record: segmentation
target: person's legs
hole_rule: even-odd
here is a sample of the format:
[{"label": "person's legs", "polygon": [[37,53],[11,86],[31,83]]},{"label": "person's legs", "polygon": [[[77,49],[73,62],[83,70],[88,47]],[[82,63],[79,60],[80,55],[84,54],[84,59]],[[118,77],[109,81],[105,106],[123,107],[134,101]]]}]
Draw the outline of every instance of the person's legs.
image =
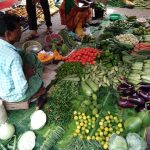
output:
[{"label": "person's legs", "polygon": [[28,17],[29,29],[32,30],[31,34],[29,38],[34,38],[38,36],[37,29],[37,24],[36,11],[36,7],[37,6],[33,5],[32,0],[26,0],[26,8],[28,15]]},{"label": "person's legs", "polygon": [[40,0],[40,3],[42,7],[44,15],[47,28],[47,32],[52,32],[51,26],[52,26],[51,18],[49,5],[48,2],[48,0]]}]

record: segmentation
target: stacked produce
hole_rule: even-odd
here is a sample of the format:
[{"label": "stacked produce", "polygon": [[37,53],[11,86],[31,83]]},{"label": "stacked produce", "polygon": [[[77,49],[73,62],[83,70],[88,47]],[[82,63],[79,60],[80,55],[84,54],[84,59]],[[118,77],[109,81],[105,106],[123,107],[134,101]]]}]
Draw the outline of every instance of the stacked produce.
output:
[{"label": "stacked produce", "polygon": [[120,99],[118,103],[119,106],[123,108],[137,108],[135,109],[139,111],[144,109],[146,109],[144,108],[149,109],[150,109],[147,105],[150,101],[150,84],[145,83],[141,83],[138,88],[139,89],[135,89],[133,85],[125,81],[123,82],[125,83],[120,84],[118,87],[118,91],[119,91],[121,95]]},{"label": "stacked produce", "polygon": [[117,36],[116,35],[116,39],[120,42],[126,44],[132,45],[133,46],[139,43],[139,40],[136,38],[137,37],[132,34],[122,34]]},{"label": "stacked produce", "polygon": [[148,35],[144,35],[143,38],[143,42],[148,43],[150,43],[150,34]]},{"label": "stacked produce", "polygon": [[[118,135],[122,133],[123,132],[123,128],[122,121],[120,117],[111,115],[110,112],[99,121],[99,115],[97,114],[94,116],[85,115],[85,113],[76,112],[75,110],[74,114],[74,118],[76,125],[76,129],[74,133],[75,138],[77,136],[82,139],[93,140],[99,141],[101,145],[102,145],[104,149],[106,149],[108,148],[108,144],[109,138],[110,138],[112,134],[117,133]],[[98,122],[98,127],[97,125]]]},{"label": "stacked produce", "polygon": [[124,125],[126,131],[129,132],[134,132],[138,133],[142,128],[145,128],[149,126],[150,124],[150,114],[148,110],[144,110],[140,112],[135,115],[130,117],[125,120]]},{"label": "stacked produce", "polygon": [[140,54],[145,55],[150,55],[150,44],[146,43],[139,43],[138,45],[137,43],[132,51],[132,54],[139,54],[142,55]]},{"label": "stacked produce", "polygon": [[120,82],[120,77],[125,76],[128,74],[128,66],[124,65],[118,63],[118,65],[112,67],[112,66],[111,62],[109,68],[108,67],[108,63],[106,66],[101,63],[100,63],[98,64],[97,64],[93,66],[87,66],[85,72],[84,80],[90,79],[91,80],[98,86],[100,87],[103,86],[110,86],[114,88],[115,90],[117,87],[117,86]]},{"label": "stacked produce", "polygon": [[98,56],[102,53],[102,51],[97,49],[86,47],[88,48],[82,48],[72,52],[66,59],[66,62],[80,62],[84,65],[89,63],[90,64],[94,64],[96,63],[95,60],[97,57]]},{"label": "stacked produce", "polygon": [[144,7],[148,6],[149,2],[148,0],[135,0],[133,1],[136,7]]},{"label": "stacked produce", "polygon": [[116,135],[118,134],[113,134],[110,139],[109,142],[109,150],[119,150],[117,149],[122,150],[137,150],[137,149],[141,150],[145,150],[147,146],[146,143],[143,138],[138,135],[139,134],[133,133],[128,133],[126,137],[126,140],[124,137],[120,136]]},{"label": "stacked produce", "polygon": [[135,28],[133,30],[133,34],[138,35],[150,35],[150,28],[148,26],[147,28],[143,26],[139,26],[141,27]]},{"label": "stacked produce", "polygon": [[128,77],[128,81],[134,85],[136,86],[137,85],[142,82],[146,83],[150,83],[150,60],[146,60],[139,62],[140,61],[136,61],[136,62],[132,64],[131,69],[131,71]]}]

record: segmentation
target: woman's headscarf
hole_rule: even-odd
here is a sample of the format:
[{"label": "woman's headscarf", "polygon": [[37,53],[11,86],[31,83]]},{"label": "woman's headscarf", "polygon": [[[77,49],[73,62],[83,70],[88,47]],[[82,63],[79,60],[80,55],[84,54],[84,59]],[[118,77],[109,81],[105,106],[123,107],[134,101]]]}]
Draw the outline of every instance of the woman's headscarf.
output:
[{"label": "woman's headscarf", "polygon": [[75,3],[75,1],[73,0],[65,0],[65,13],[66,15],[69,14],[70,10],[74,7]]}]

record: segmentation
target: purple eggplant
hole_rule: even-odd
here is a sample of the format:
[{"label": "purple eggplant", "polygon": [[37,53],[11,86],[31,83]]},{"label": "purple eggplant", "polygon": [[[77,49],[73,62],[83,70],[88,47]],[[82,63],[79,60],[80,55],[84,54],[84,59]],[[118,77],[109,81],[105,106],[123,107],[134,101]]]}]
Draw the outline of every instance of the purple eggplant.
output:
[{"label": "purple eggplant", "polygon": [[122,97],[119,101],[118,104],[120,107],[127,108],[134,108],[136,106],[130,102],[125,98]]},{"label": "purple eggplant", "polygon": [[142,90],[138,91],[138,94],[147,102],[149,102],[150,100],[150,92],[140,91]]},{"label": "purple eggplant", "polygon": [[129,97],[128,98],[127,100],[132,103],[139,106],[144,106],[145,104],[145,102],[143,98],[138,95]]},{"label": "purple eggplant", "polygon": [[150,92],[150,84],[148,83],[141,83],[139,89],[147,92]]}]

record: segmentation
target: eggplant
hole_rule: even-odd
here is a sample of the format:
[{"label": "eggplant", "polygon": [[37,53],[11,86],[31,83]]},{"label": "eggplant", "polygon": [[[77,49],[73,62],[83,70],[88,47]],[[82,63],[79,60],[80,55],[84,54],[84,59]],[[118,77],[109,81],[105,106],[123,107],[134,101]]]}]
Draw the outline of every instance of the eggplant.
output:
[{"label": "eggplant", "polygon": [[150,84],[148,83],[141,83],[139,89],[147,92],[150,92]]},{"label": "eggplant", "polygon": [[134,104],[130,102],[125,98],[122,97],[119,101],[118,104],[120,107],[127,108],[134,108],[136,106]]},{"label": "eggplant", "polygon": [[145,102],[143,98],[137,95],[135,96],[128,97],[128,99],[127,100],[132,103],[138,106],[144,106],[145,104]]},{"label": "eggplant", "polygon": [[137,92],[139,93],[138,94],[143,98],[144,98],[145,101],[148,102],[150,101],[150,92],[146,92],[141,90]]},{"label": "eggplant", "polygon": [[130,95],[134,92],[134,87],[132,86],[127,85],[123,83],[119,85],[117,89],[117,90],[125,96]]}]

